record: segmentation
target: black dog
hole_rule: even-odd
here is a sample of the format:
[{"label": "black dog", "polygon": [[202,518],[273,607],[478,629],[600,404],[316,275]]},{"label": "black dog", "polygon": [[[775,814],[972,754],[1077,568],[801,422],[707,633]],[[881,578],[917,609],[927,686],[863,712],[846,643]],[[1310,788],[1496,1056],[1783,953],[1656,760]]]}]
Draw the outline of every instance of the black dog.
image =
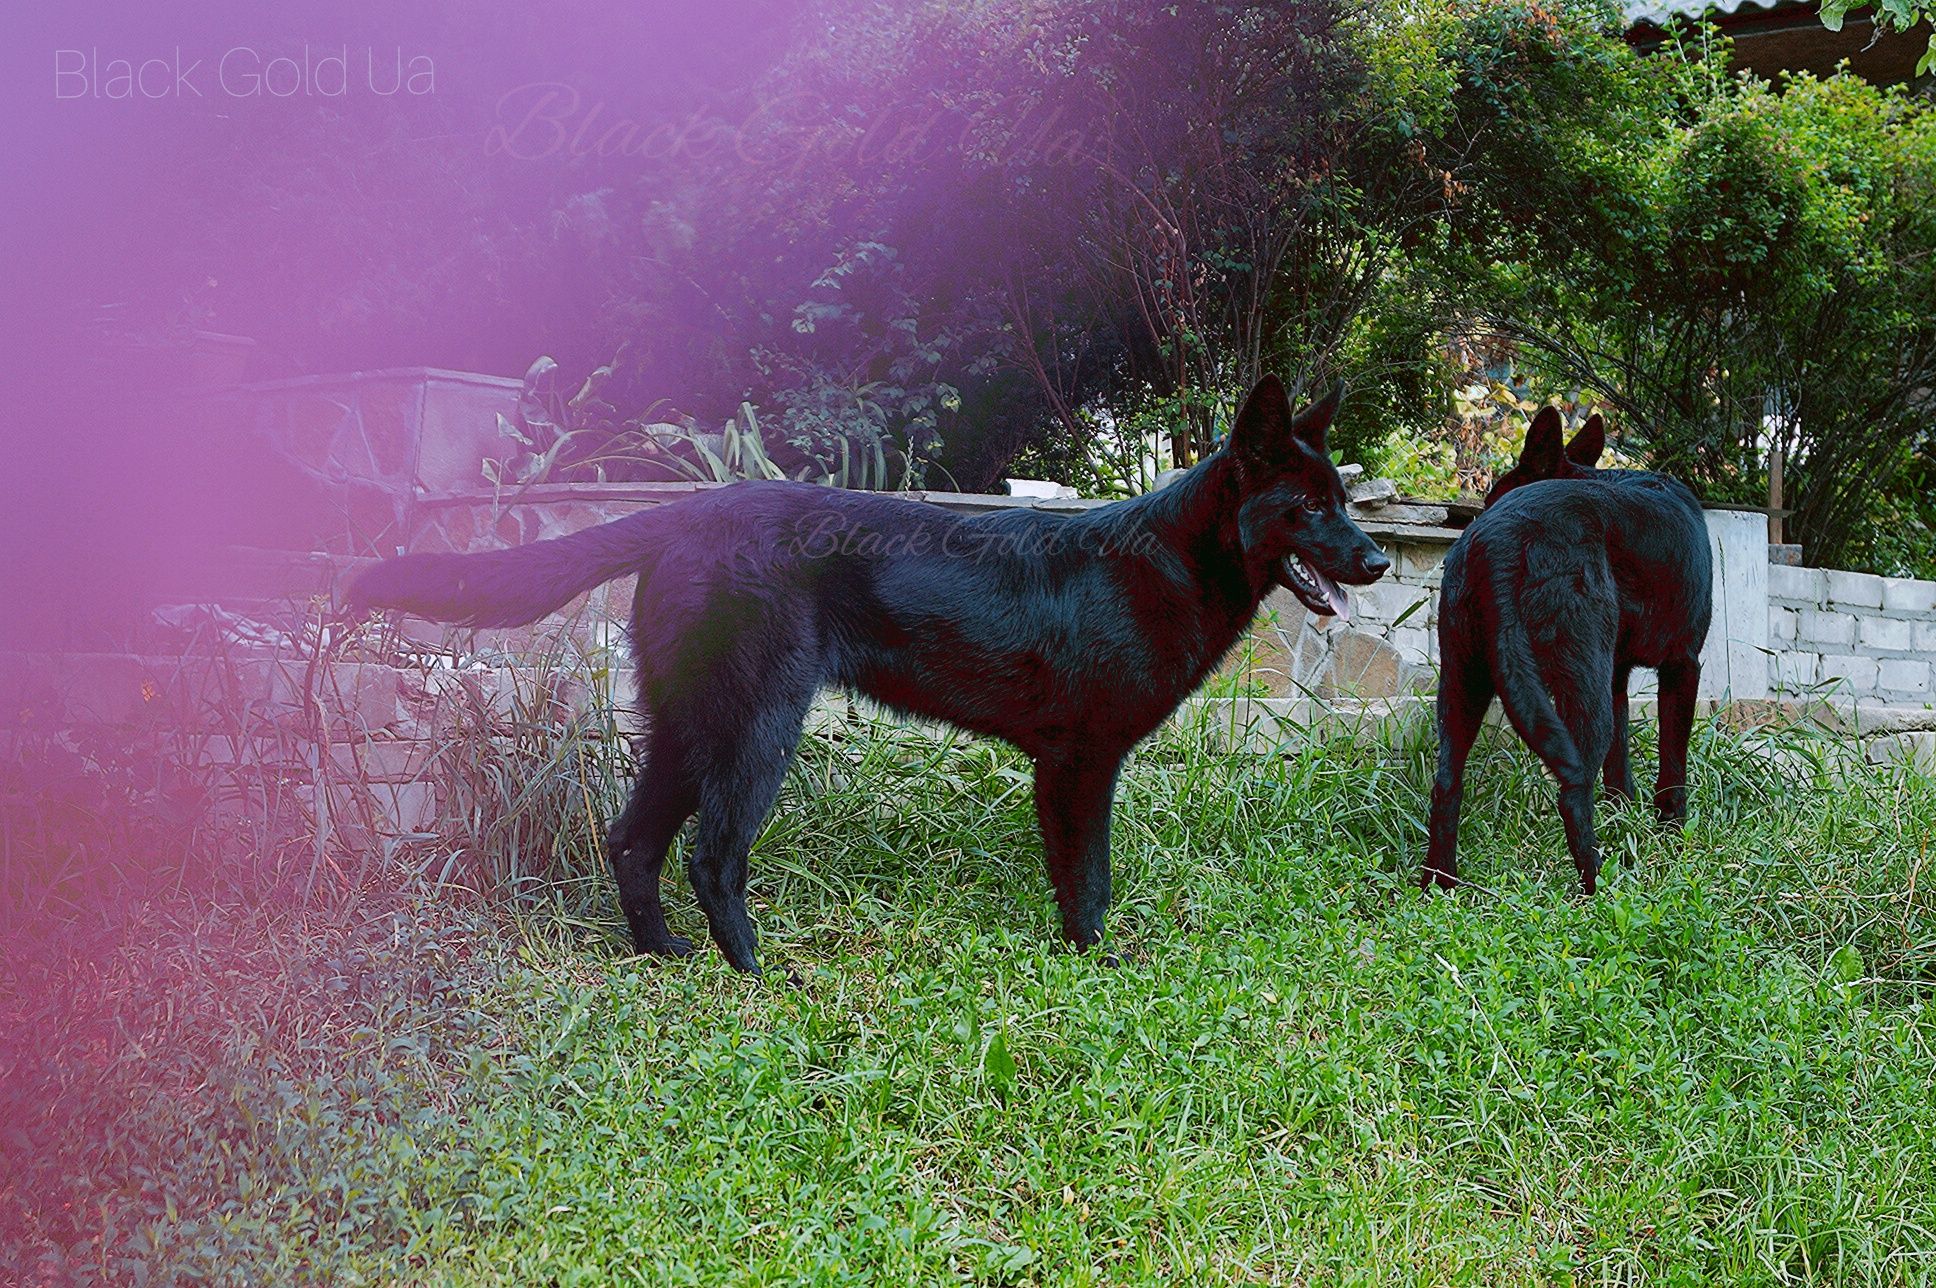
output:
[{"label": "black dog", "polygon": [[684,956],[693,946],[666,929],[658,883],[670,842],[689,815],[701,817],[688,873],[715,942],[736,969],[759,970],[745,899],[748,854],[781,785],[810,704],[823,685],[840,685],[906,714],[934,718],[1008,740],[1035,759],[1037,813],[1065,936],[1079,947],[1100,941],[1110,888],[1108,825],[1120,761],[1208,675],[1253,619],[1265,594],[1281,583],[1317,614],[1343,610],[1341,583],[1372,583],[1390,562],[1346,515],[1344,490],[1324,444],[1340,393],[1294,417],[1284,386],[1267,376],[1245,400],[1226,447],[1163,491],[1067,517],[1022,510],[966,517],[911,500],[788,483],[737,484],[565,537],[497,553],[407,556],[370,569],[351,590],[352,607],[394,606],[431,619],[498,627],[531,622],[608,579],[638,573],[631,627],[650,737],[645,766],[608,843],[623,908],[639,951]]},{"label": "black dog", "polygon": [[1688,487],[1661,474],[1594,469],[1605,443],[1598,415],[1563,450],[1560,414],[1548,407],[1535,418],[1519,463],[1492,487],[1483,512],[1450,551],[1444,566],[1439,625],[1442,673],[1437,703],[1439,751],[1422,888],[1456,884],[1456,843],[1466,757],[1496,691],[1513,726],[1556,778],[1568,844],[1586,893],[1595,892],[1600,861],[1593,817],[1592,783],[1602,766],[1609,795],[1630,801],[1635,793],[1628,761],[1627,684],[1634,666],[1655,668],[1659,675],[1660,763],[1653,801],[1664,822],[1677,827],[1685,820],[1687,756],[1703,646],[1711,618],[1711,557],[1701,505]]}]

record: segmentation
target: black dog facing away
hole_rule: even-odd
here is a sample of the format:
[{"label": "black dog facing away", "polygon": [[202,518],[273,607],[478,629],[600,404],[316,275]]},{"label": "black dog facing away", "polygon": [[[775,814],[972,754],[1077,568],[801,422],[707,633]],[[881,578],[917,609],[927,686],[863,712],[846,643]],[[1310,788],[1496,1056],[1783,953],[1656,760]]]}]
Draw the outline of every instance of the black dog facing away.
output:
[{"label": "black dog facing away", "polygon": [[1628,761],[1628,678],[1634,666],[1656,668],[1659,677],[1660,763],[1653,801],[1663,821],[1676,828],[1685,820],[1687,757],[1703,646],[1711,618],[1711,555],[1700,503],[1686,485],[1652,472],[1595,469],[1606,440],[1597,414],[1564,449],[1561,417],[1549,406],[1536,416],[1517,466],[1494,483],[1483,511],[1451,550],[1444,565],[1439,620],[1441,679],[1436,706],[1440,746],[1421,887],[1456,885],[1456,843],[1466,758],[1495,692],[1513,726],[1556,778],[1568,845],[1586,893],[1595,892],[1600,861],[1593,814],[1593,782],[1603,768],[1608,795],[1630,801],[1635,793]]},{"label": "black dog facing away", "polygon": [[757,973],[756,938],[746,907],[747,857],[779,790],[817,691],[839,685],[904,714],[937,719],[1006,740],[1034,758],[1037,816],[1065,937],[1079,947],[1098,943],[1110,894],[1109,829],[1114,786],[1123,757],[1209,675],[1279,584],[1320,615],[1347,611],[1341,583],[1370,584],[1390,562],[1352,521],[1324,440],[1342,390],[1295,416],[1282,383],[1266,376],[1246,398],[1226,446],[1162,491],[1066,517],[1024,510],[965,517],[909,499],[780,482],[739,483],[554,540],[478,555],[408,555],[371,568],[350,590],[351,608],[394,607],[435,620],[496,627],[531,622],[602,582],[637,573],[630,629],[649,734],[645,762],[628,804],[609,830],[609,854],[632,937],[639,951],[683,957],[693,946],[667,929],[658,886],[668,848],[689,816],[700,816],[688,874],[713,938],[734,968]]}]

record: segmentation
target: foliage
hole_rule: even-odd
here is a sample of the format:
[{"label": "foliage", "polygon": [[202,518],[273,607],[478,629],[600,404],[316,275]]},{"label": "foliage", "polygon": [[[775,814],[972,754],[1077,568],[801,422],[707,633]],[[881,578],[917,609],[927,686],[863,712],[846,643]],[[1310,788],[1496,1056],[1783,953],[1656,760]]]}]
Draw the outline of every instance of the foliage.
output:
[{"label": "foliage", "polygon": [[[598,393],[615,372],[617,359],[594,370],[568,398],[557,389],[557,363],[543,356],[527,372],[515,419],[498,415],[499,432],[515,445],[506,457],[485,459],[483,477],[501,492],[508,485],[518,492],[544,482],[624,480],[722,482],[750,479],[791,479],[839,487],[870,489],[917,487],[923,481],[925,467],[895,448],[877,416],[868,428],[812,436],[811,431],[779,445],[777,450],[796,465],[791,474],[769,456],[765,433],[750,401],[716,433],[703,433],[692,425],[650,419],[652,413],[623,419]],[[938,440],[916,436],[915,445],[930,452]],[[834,462],[830,468],[806,449],[823,451]]]},{"label": "foliage", "polygon": [[[1927,0],[1880,0],[1880,4],[1868,0],[1824,0],[1819,9],[1819,18],[1829,31],[1840,31],[1847,15],[1858,10],[1868,10],[1878,32],[1909,32],[1921,25],[1936,24],[1936,5]],[[1916,67],[1916,75],[1921,76],[1936,70],[1936,33],[1932,33],[1925,50]]]},{"label": "foliage", "polygon": [[[1552,400],[1532,393],[1533,380],[1508,358],[1497,365],[1473,366],[1470,380],[1453,388],[1452,413],[1441,432],[1426,437],[1395,430],[1377,452],[1381,475],[1392,480],[1403,494],[1438,499],[1482,497],[1492,480],[1516,462],[1533,416]],[[1568,435],[1576,431],[1597,407],[1576,388],[1558,400]],[[1615,452],[1613,464],[1625,467],[1635,463]]]},{"label": "foliage", "polygon": [[1560,71],[1544,94],[1519,84],[1485,90],[1511,117],[1473,173],[1491,225],[1447,257],[1449,282],[1550,377],[1596,390],[1622,414],[1623,445],[1653,466],[1685,477],[1715,501],[1762,502],[1770,447],[1785,451],[1792,530],[1812,562],[1835,565],[1876,561],[1877,509],[1903,479],[1936,410],[1936,114],[1918,100],[1841,75],[1827,80],[1796,75],[1781,88],[1725,74],[1719,55],[1697,64],[1665,57],[1637,64],[1609,38],[1575,32],[1548,51]]},{"label": "foliage", "polygon": [[[258,336],[299,370],[418,361],[493,367],[542,351],[597,386],[552,389],[562,406],[522,420],[498,480],[788,475],[879,488],[938,481],[989,488],[1017,461],[1107,495],[1143,485],[1145,435],[1162,432],[1169,463],[1190,462],[1216,442],[1232,403],[1266,366],[1301,384],[1343,374],[1354,389],[1333,437],[1340,454],[1432,476],[1469,371],[1447,352],[1480,330],[1512,338],[1537,398],[1583,391],[1615,408],[1624,446],[1722,500],[1760,501],[1768,445],[1784,444],[1798,532],[1813,561],[1921,567],[1895,516],[1923,514],[1931,299],[1931,109],[1841,76],[1772,88],[1729,77],[1723,51],[1704,42],[1700,59],[1637,56],[1620,37],[1617,8],[1591,0],[979,1],[889,6],[869,0],[727,0],[702,14],[655,2],[598,25],[550,23],[502,0],[442,1],[422,22],[478,73],[441,86],[408,122],[374,105],[293,103],[272,129],[252,116],[233,139],[200,122],[144,166],[103,161],[109,184],[153,179],[133,251],[77,254],[91,295]],[[514,84],[554,67],[578,105],[559,135],[506,136],[520,104],[478,99],[476,86]],[[1452,472],[1469,476],[1484,457],[1454,445]]]},{"label": "foliage", "polygon": [[1073,440],[1059,435],[1047,437],[1018,451],[1010,464],[1010,473],[1020,477],[1044,477],[1062,481],[1090,498],[1124,498],[1150,491],[1170,462],[1174,427],[1187,421],[1178,410],[1176,400],[1146,395],[1125,400],[1135,409],[1121,414],[1100,407],[1085,408],[1076,414],[1082,433]]},{"label": "foliage", "polygon": [[[1171,464],[1189,464],[1214,445],[1236,400],[1267,366],[1304,385],[1344,370],[1382,374],[1359,335],[1374,298],[1396,306],[1400,248],[1434,233],[1475,133],[1445,112],[1445,91],[1460,67],[1502,55],[1463,41],[1463,26],[1409,6],[1233,3],[1210,0],[1156,7],[1113,0],[1050,0],[1017,19],[1013,2],[891,7],[854,0],[818,0],[797,28],[798,42],[745,92],[753,101],[784,106],[752,115],[735,140],[675,189],[603,194],[600,210],[639,209],[646,252],[633,248],[617,289],[641,303],[627,384],[649,383],[703,421],[708,415],[683,371],[752,399],[778,441],[831,468],[843,443],[857,456],[905,460],[888,475],[918,479],[931,459],[967,488],[988,487],[1024,448],[1116,491],[1134,474],[1119,461],[1125,426],[1161,426]],[[702,343],[711,356],[670,357],[677,343]]]}]

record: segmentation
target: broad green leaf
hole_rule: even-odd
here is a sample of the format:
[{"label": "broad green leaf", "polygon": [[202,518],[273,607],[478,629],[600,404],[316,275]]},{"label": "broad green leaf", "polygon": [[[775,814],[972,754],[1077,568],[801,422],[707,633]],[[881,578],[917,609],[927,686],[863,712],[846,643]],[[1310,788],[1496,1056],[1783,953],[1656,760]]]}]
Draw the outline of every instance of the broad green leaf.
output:
[{"label": "broad green leaf", "polygon": [[997,1030],[984,1053],[983,1062],[984,1075],[999,1094],[1005,1097],[1017,1074],[1017,1066],[1007,1047],[1004,1034],[1001,1030]]}]

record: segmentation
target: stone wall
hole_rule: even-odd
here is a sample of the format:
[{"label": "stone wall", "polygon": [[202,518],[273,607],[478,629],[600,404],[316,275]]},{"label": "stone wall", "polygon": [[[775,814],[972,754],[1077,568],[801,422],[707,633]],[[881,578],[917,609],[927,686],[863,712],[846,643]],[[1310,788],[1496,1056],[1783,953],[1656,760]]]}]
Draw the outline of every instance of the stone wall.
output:
[{"label": "stone wall", "polygon": [[[567,533],[712,486],[703,484],[543,485],[500,496],[474,492],[484,459],[505,449],[497,424],[516,409],[521,381],[413,367],[225,386],[206,394],[211,431],[224,442],[263,444],[293,477],[262,510],[277,517],[248,544],[354,555],[397,549],[464,552],[500,548]],[[1936,702],[1936,585],[1771,564],[1760,514],[1710,510],[1708,520],[1716,568],[1715,622],[1703,661],[1702,696],[1756,700],[1774,693],[1832,693],[1865,701],[1924,707]],[[1287,591],[1271,596],[1264,618],[1218,682],[1229,696],[1334,700],[1382,698],[1428,691],[1435,682],[1438,566],[1474,510],[1398,498],[1391,483],[1373,479],[1352,486],[1353,517],[1392,554],[1395,569],[1377,586],[1354,590],[1351,622],[1312,618]],[[608,651],[618,643],[631,587],[621,582],[580,602],[574,634],[590,651]],[[1099,503],[1060,497],[1007,497],[928,492],[911,494],[960,513],[1019,506],[1071,513]],[[555,625],[480,637],[481,644],[512,656],[558,630]],[[171,602],[222,602],[251,613],[262,596],[253,586],[245,605],[197,585],[162,588]],[[1651,674],[1635,676],[1637,694],[1653,689]],[[224,567],[230,552],[211,552],[210,566]]]},{"label": "stone wall", "polygon": [[[622,743],[628,731],[604,714],[625,708],[613,674],[568,651],[543,663],[534,655],[516,661],[419,650],[385,635],[319,656],[317,638],[237,641],[218,629],[180,652],[144,653],[0,653],[0,787],[20,788],[5,777],[25,763],[59,764],[64,782],[98,781],[151,808],[206,816],[257,848],[281,845],[295,837],[339,855],[389,849],[435,832],[438,820],[465,808],[463,778],[478,776],[482,751],[499,767],[551,765],[534,729],[570,727],[583,743]],[[612,753],[629,761],[629,747]]]},{"label": "stone wall", "polygon": [[1922,706],[1936,701],[1936,583],[1838,571],[1776,566],[1768,569],[1772,680],[1779,691],[1793,693],[1831,690],[1895,705]]},{"label": "stone wall", "polygon": [[[1255,643],[1232,660],[1233,687],[1243,694],[1273,698],[1368,699],[1431,691],[1436,682],[1438,597],[1442,560],[1459,533],[1443,508],[1408,504],[1394,507],[1354,506],[1354,516],[1393,558],[1394,569],[1376,585],[1349,590],[1353,611],[1349,624],[1310,615],[1287,591],[1274,593],[1254,634]],[[1755,512],[1709,511],[1710,546],[1716,569],[1714,621],[1703,657],[1701,696],[1711,700],[1764,698],[1769,694],[1769,636],[1765,520]],[[1651,672],[1635,674],[1631,691],[1642,696],[1655,690]]]}]

